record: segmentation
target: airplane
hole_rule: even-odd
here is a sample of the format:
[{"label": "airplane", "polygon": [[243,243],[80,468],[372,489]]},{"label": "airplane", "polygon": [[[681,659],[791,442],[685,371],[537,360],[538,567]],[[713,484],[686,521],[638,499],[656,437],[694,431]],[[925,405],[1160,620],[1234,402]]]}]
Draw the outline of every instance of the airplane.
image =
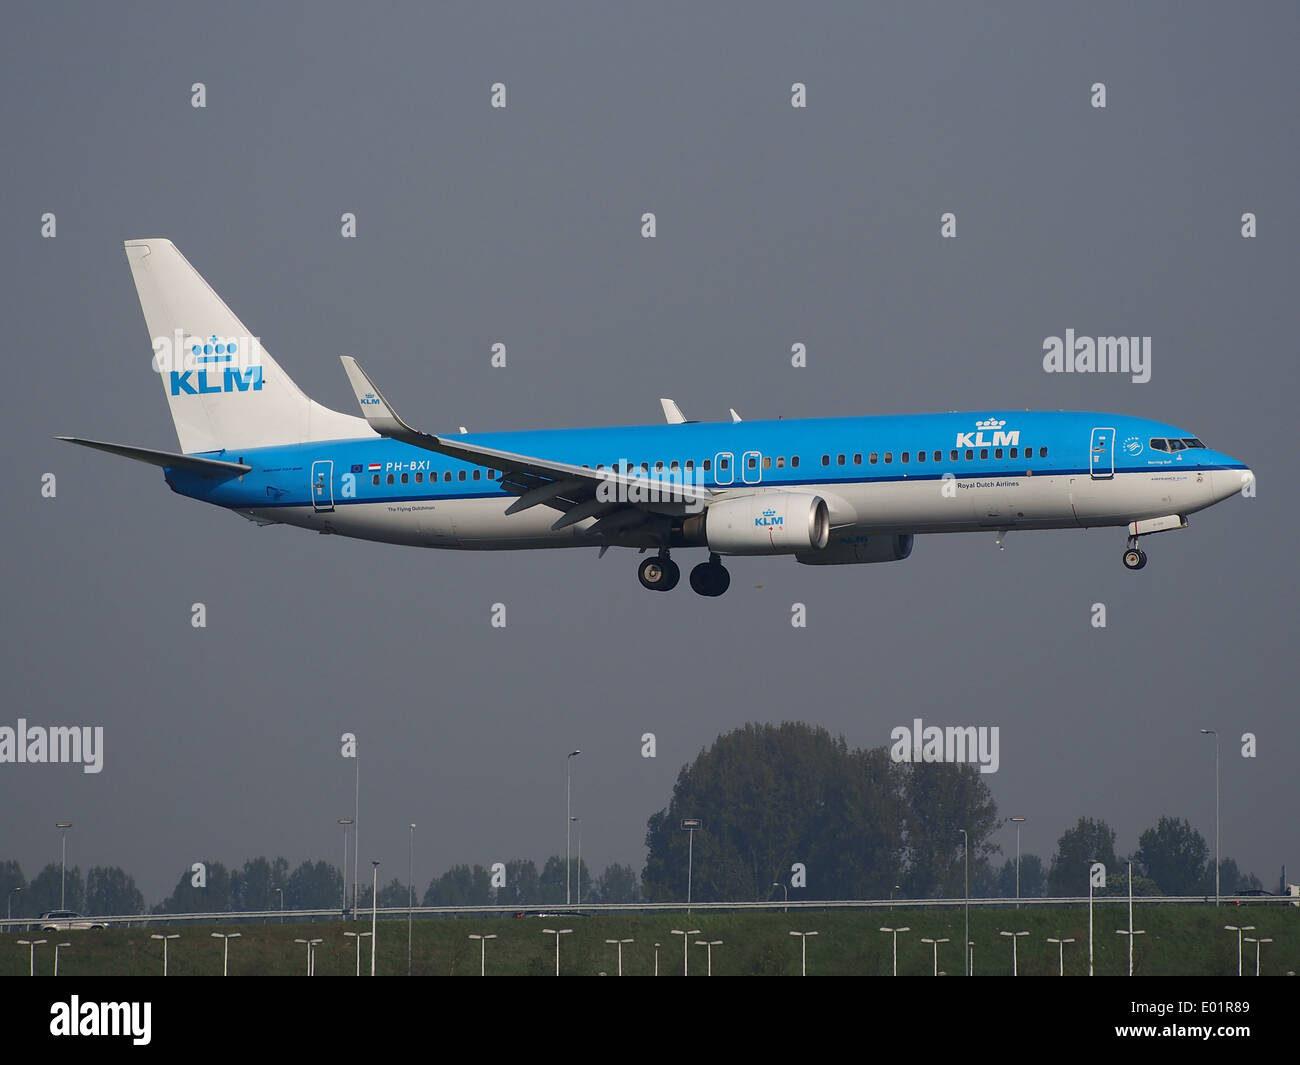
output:
[{"label": "airplane", "polygon": [[1140,538],[1188,526],[1188,515],[1242,492],[1255,478],[1249,467],[1173,424],[1116,413],[993,410],[881,416],[743,421],[732,409],[730,422],[687,421],[673,400],[661,400],[666,424],[525,431],[426,433],[404,421],[353,357],[340,356],[362,416],[328,410],[305,395],[169,240],[152,238],[124,242],[180,448],[177,453],[63,435],[59,439],[161,467],[172,491],[234,512],[260,525],[282,524],[390,544],[468,550],[623,547],[649,554],[637,568],[645,589],[668,592],[680,582],[674,549],[704,548],[708,558],[690,570],[690,585],[702,597],[720,597],[731,583],[723,557],[785,555],[808,565],[868,564],[908,559],[917,534],[995,531],[999,547],[1008,531],[1127,526],[1124,567],[1140,571],[1148,562]]}]

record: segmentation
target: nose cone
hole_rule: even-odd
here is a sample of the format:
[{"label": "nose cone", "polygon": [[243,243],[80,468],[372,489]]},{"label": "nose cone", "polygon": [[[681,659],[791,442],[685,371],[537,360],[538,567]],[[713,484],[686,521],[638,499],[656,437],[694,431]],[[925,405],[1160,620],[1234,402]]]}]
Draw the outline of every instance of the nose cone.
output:
[{"label": "nose cone", "polygon": [[1216,502],[1224,500],[1234,495],[1245,491],[1248,486],[1253,486],[1255,478],[1253,471],[1248,468],[1243,469],[1221,470],[1214,471],[1212,475],[1213,483],[1213,494]]}]

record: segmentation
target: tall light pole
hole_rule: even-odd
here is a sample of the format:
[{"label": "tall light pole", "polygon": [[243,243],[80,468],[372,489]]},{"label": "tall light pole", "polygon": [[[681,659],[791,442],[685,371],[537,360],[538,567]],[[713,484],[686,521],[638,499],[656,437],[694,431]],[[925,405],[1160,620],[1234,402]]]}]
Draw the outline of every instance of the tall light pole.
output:
[{"label": "tall light pole", "polygon": [[47,943],[44,939],[35,941],[23,940],[18,940],[16,945],[28,945],[30,949],[29,956],[29,975],[34,976],[34,950],[36,945],[41,945]]},{"label": "tall light pole", "polygon": [[348,827],[354,824],[353,818],[339,818],[338,823],[343,829],[343,863],[341,869],[342,899],[342,906],[341,911],[342,915],[346,920],[347,914],[347,883]]},{"label": "tall light pole", "polygon": [[1244,932],[1255,930],[1255,926],[1242,926],[1224,925],[1225,930],[1238,932],[1238,977],[1242,976],[1242,937]]},{"label": "tall light pole", "polygon": [[309,976],[315,976],[315,950],[324,940],[320,938],[313,938],[308,941],[309,959]]},{"label": "tall light pole", "polygon": [[616,945],[618,957],[617,966],[617,975],[621,977],[623,975],[622,966],[622,948],[624,944],[628,944],[635,941],[631,938],[623,939],[606,939],[604,943]]},{"label": "tall light pole", "polygon": [[688,884],[687,899],[688,913],[691,912],[693,865],[693,833],[702,827],[702,821],[697,818],[688,818],[681,821],[681,829],[688,831]]},{"label": "tall light pole", "polygon": [[12,925],[12,898],[14,894],[23,891],[22,887],[14,887],[8,892],[7,903],[8,908],[7,925]]},{"label": "tall light pole", "polygon": [[[59,955],[60,948],[70,947],[71,943],[55,943],[54,964],[53,975],[57,977],[58,973]],[[1257,971],[1256,975],[1258,975],[1258,947],[1257,950]]]},{"label": "tall light pole", "polygon": [[284,910],[283,888],[275,888],[275,890],[279,896],[279,906],[281,914],[280,924],[284,924],[284,918],[283,914]]},{"label": "tall light pole", "polygon": [[890,910],[893,911],[894,907],[894,892],[901,890],[901,885],[896,884],[892,886],[890,893]]},{"label": "tall light pole", "polygon": [[372,859],[372,919],[371,942],[371,958],[370,975],[375,977],[376,969],[376,946],[377,914],[377,872],[380,862]]},{"label": "tall light pole", "polygon": [[973,954],[974,940],[968,940],[967,945],[968,949],[969,969],[969,973],[972,977],[974,974]]},{"label": "tall light pole", "polygon": [[1093,859],[1090,859],[1088,879],[1089,883],[1089,976],[1094,976],[1094,927],[1093,910],[1094,888],[1097,883],[1098,873],[1100,872],[1101,882],[1100,886],[1105,887],[1105,865]]},{"label": "tall light pole", "polygon": [[1216,907],[1220,905],[1220,870],[1221,866],[1220,853],[1220,782],[1219,737],[1217,731],[1203,728],[1200,733],[1215,736],[1215,809],[1216,813],[1215,850],[1216,859],[1215,864]]},{"label": "tall light pole", "polygon": [[654,945],[654,969],[653,976],[659,976],[659,952],[661,944],[657,942]]},{"label": "tall light pole", "polygon": [[485,956],[486,940],[498,938],[497,934],[488,934],[484,935],[476,934],[471,934],[467,937],[471,940],[479,940],[481,944],[481,968],[480,975],[485,977]]},{"label": "tall light pole", "polygon": [[308,959],[307,972],[308,977],[312,975],[312,940],[304,938],[294,938],[295,943],[307,945],[308,950],[307,959]]},{"label": "tall light pole", "polygon": [[[571,904],[571,848],[570,838],[572,817],[571,812],[571,759],[581,754],[581,750],[577,749],[568,754],[565,761],[566,781],[566,906]],[[558,958],[558,936],[557,938],[557,960]]]},{"label": "tall light pole", "polygon": [[785,904],[783,908],[783,913],[788,913],[788,887],[783,883],[774,882],[772,885],[773,888],[781,888],[784,893],[784,900]]},{"label": "tall light pole", "polygon": [[[959,829],[964,839],[965,871],[965,921],[964,942],[969,942],[969,839],[967,830]],[[964,952],[965,956],[964,972],[966,976],[971,975],[970,953]]]},{"label": "tall light pole", "polygon": [[893,940],[893,958],[892,975],[897,977],[897,934],[911,931],[909,926],[901,927],[881,927],[880,932],[892,934]]},{"label": "tall light pole", "polygon": [[940,943],[950,942],[950,939],[946,937],[938,939],[923,937],[921,942],[933,945],[933,975],[938,976],[937,961],[937,948]]},{"label": "tall light pole", "polygon": [[412,967],[413,901],[414,884],[413,877],[413,840],[416,823],[409,823],[410,835],[408,865],[408,970],[407,975],[410,976]]},{"label": "tall light pole", "polygon": [[817,935],[818,931],[790,931],[790,936],[797,936],[801,937],[802,947],[802,975],[806,977],[806,943],[808,937]]},{"label": "tall light pole", "polygon": [[576,895],[577,905],[581,906],[582,850],[581,846],[582,838],[582,819],[579,817],[571,817],[571,822],[576,823],[578,827],[577,861],[575,878],[576,886]]},{"label": "tall light pole", "polygon": [[712,946],[717,945],[722,945],[724,941],[720,940],[709,941],[703,940],[697,940],[696,945],[706,946],[707,954],[707,966],[706,975],[711,976],[711,954]]},{"label": "tall light pole", "polygon": [[61,863],[61,898],[60,909],[66,909],[66,830],[73,826],[71,822],[59,822],[55,825],[61,832],[61,850],[62,854]]},{"label": "tall light pole", "polygon": [[[355,976],[360,977],[360,960],[361,940],[372,935],[370,932],[358,932],[345,931],[343,934],[347,937],[351,937],[355,939],[356,945],[356,969]],[[303,942],[301,939],[296,942]]]},{"label": "tall light pole", "polygon": [[1006,931],[999,931],[1000,935],[1012,938],[1013,946],[1013,976],[1018,975],[1018,958],[1016,946],[1018,938],[1029,935],[1029,930],[1016,932]]},{"label": "tall light pole", "polygon": [[359,856],[359,744],[354,738],[352,755],[355,765],[354,816],[353,843],[353,898],[352,917],[353,921],[358,920],[359,892],[358,862]]},{"label": "tall light pole", "polygon": [[571,934],[573,929],[561,929],[557,930],[549,929],[542,929],[543,934],[548,934],[555,935],[556,939],[555,955],[556,963],[556,969],[555,974],[557,978],[560,974],[560,937],[565,934]]},{"label": "tall light pole", "polygon": [[683,936],[684,976],[689,975],[689,962],[688,953],[689,937],[695,935],[700,934],[701,930],[697,929],[691,930],[683,930],[671,929],[671,934],[679,935]]},{"label": "tall light pole", "polygon": [[[1256,947],[1256,957],[1255,976],[1260,976],[1260,948],[1263,943],[1273,942],[1272,938],[1263,938],[1245,937],[1243,941],[1255,943]],[[56,976],[57,974],[57,949],[56,951]]]},{"label": "tall light pole", "polygon": [[1020,836],[1020,825],[1028,819],[1022,816],[1014,816],[1008,819],[1016,825],[1016,837],[1017,841],[1016,848],[1016,908],[1020,909],[1020,861],[1021,857]]},{"label": "tall light pole", "polygon": [[1134,956],[1133,951],[1134,936],[1144,934],[1146,930],[1133,930],[1133,896],[1132,873],[1132,862],[1128,861],[1128,929],[1117,930],[1117,934],[1125,934],[1128,938],[1128,976],[1133,977]]},{"label": "tall light pole", "polygon": [[223,977],[228,976],[228,946],[230,938],[239,938],[242,934],[238,932],[226,934],[218,932],[211,932],[210,937],[223,939]]},{"label": "tall light pole", "polygon": [[153,934],[149,937],[154,940],[162,940],[164,947],[164,977],[168,975],[168,941],[180,938],[179,934],[173,933],[171,934]]},{"label": "tall light pole", "polygon": [[1056,938],[1048,937],[1047,941],[1058,945],[1059,976],[1063,976],[1063,952],[1064,944],[1075,942],[1074,938]]}]

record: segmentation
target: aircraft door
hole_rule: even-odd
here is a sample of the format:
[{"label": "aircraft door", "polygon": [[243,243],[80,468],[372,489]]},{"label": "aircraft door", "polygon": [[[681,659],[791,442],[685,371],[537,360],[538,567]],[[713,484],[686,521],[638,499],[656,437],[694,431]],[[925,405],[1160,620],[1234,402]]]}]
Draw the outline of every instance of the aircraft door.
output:
[{"label": "aircraft door", "polygon": [[1115,433],[1113,428],[1094,428],[1091,435],[1090,452],[1090,475],[1092,480],[1112,479],[1114,475],[1114,437]]},{"label": "aircraft door", "polygon": [[718,485],[729,485],[733,483],[734,477],[734,459],[732,453],[724,453],[716,454],[715,459],[714,481]]},{"label": "aircraft door", "polygon": [[311,491],[313,507],[315,512],[330,512],[334,510],[332,475],[332,468],[333,464],[331,460],[318,460],[313,462],[311,473]]}]

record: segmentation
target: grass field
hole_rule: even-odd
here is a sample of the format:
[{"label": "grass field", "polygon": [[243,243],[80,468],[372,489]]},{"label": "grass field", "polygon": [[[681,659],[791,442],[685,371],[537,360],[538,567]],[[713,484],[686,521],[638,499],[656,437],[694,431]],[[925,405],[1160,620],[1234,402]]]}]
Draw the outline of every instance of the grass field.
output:
[{"label": "grass field", "polygon": [[[660,975],[682,975],[682,939],[670,929],[700,929],[690,945],[690,975],[705,975],[706,952],[694,940],[723,940],[713,951],[714,975],[799,975],[800,943],[790,930],[818,930],[808,941],[808,975],[890,975],[892,937],[879,931],[880,926],[910,926],[911,932],[899,935],[899,975],[931,975],[934,949],[920,938],[949,938],[939,946],[939,969],[960,975],[963,908],[953,909],[712,913],[590,916],[558,919],[477,917],[415,919],[411,972],[416,975],[479,975],[480,946],[466,937],[472,933],[498,935],[487,943],[487,975],[554,975],[555,937],[542,934],[542,928],[573,928],[560,942],[562,975],[616,974],[616,948],[604,940],[633,938],[623,951],[624,975],[651,975],[658,941]],[[196,925],[188,923],[65,933],[17,933],[0,936],[0,976],[27,975],[30,948],[17,945],[18,938],[49,940],[35,949],[37,975],[52,973],[54,942],[71,943],[60,954],[60,974],[86,976],[160,975],[162,971],[162,944],[149,938],[154,932],[180,933],[168,946],[170,975],[221,975],[222,942],[210,932],[241,932],[230,944],[230,975],[306,975],[307,948],[293,939],[318,938],[316,976],[354,975],[357,950],[345,931],[369,931],[368,919],[353,923],[340,922]],[[1137,975],[1236,975],[1238,935],[1223,930],[1226,924],[1256,926],[1248,935],[1273,939],[1262,947],[1262,975],[1281,975],[1300,968],[1300,908],[1289,906],[1137,906],[1133,921],[1146,932],[1134,943]],[[1087,975],[1088,908],[971,909],[975,975],[1012,975],[1012,942],[999,931],[1030,931],[1017,942],[1020,975],[1057,975],[1058,953],[1047,937],[1076,939],[1065,947],[1065,974]],[[1115,930],[1128,927],[1126,905],[1110,904],[1095,907],[1095,963],[1097,975],[1127,974],[1127,938]],[[407,924],[392,919],[378,922],[377,974],[404,975],[407,970]],[[1255,945],[1247,943],[1243,953],[1245,974],[1254,974]],[[370,940],[362,940],[362,974],[369,974]]]}]

